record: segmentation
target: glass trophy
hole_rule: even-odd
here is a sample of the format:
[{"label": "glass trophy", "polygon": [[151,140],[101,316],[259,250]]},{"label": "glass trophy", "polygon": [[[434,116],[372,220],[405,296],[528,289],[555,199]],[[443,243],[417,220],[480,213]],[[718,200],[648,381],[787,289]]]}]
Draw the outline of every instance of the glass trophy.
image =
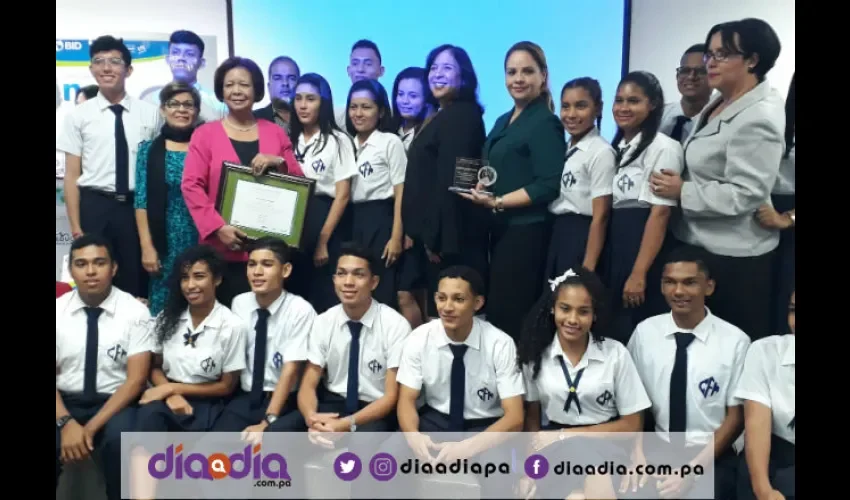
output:
[{"label": "glass trophy", "polygon": [[[486,188],[488,188],[494,185],[498,177],[495,169],[485,160],[465,158],[457,158],[455,168],[453,185],[449,187],[449,190],[456,193],[463,193],[470,194],[479,183]],[[493,195],[488,190],[478,191],[483,194]]]}]

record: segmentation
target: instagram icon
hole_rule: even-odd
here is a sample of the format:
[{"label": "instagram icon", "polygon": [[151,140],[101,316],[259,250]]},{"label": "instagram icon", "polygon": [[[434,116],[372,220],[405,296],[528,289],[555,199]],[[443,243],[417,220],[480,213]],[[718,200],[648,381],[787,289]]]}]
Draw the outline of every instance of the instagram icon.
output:
[{"label": "instagram icon", "polygon": [[377,481],[389,481],[396,475],[398,468],[397,463],[394,457],[387,453],[376,453],[370,461],[369,468],[371,474]]}]

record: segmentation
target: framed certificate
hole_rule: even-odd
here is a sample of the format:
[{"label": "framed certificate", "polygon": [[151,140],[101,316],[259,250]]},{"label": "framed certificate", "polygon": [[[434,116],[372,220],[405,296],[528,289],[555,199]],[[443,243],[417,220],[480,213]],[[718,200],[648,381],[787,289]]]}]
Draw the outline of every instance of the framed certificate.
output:
[{"label": "framed certificate", "polygon": [[228,162],[223,162],[216,204],[216,208],[227,223],[242,230],[252,239],[269,236],[283,240],[292,248],[302,248],[308,206],[315,187],[315,180],[272,172],[268,172],[258,177],[253,175],[251,168]]}]

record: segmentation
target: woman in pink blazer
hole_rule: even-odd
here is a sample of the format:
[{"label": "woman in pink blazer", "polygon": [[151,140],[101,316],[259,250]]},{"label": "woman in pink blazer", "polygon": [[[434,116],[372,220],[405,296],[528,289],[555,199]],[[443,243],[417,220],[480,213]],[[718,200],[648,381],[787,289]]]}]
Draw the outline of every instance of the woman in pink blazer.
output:
[{"label": "woman in pink blazer", "polygon": [[229,113],[223,120],[204,124],[196,129],[191,139],[185,165],[181,189],[188,209],[199,231],[200,241],[216,248],[229,263],[222,283],[218,290],[219,301],[229,307],[235,295],[249,291],[245,263],[247,256],[244,246],[246,235],[238,228],[228,225],[217,211],[215,205],[223,162],[227,161],[250,166],[258,176],[270,168],[292,175],[304,176],[294,156],[291,142],[281,128],[272,122],[255,118],[252,113],[253,104],[263,99],[265,91],[264,77],[258,66],[250,59],[235,57],[226,60],[215,71],[214,88],[217,98],[226,104]]}]

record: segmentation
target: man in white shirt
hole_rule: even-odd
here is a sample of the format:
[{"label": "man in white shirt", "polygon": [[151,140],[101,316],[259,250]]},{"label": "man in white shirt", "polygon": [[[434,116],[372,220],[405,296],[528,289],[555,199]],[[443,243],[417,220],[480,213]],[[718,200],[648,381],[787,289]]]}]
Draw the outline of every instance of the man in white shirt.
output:
[{"label": "man in white shirt", "polygon": [[[201,97],[201,103],[200,112],[197,119],[202,122],[220,121],[227,113],[226,106],[216,98],[213,92],[200,85],[198,81],[198,72],[207,65],[204,56],[205,44],[199,35],[191,31],[185,30],[179,30],[172,33],[169,40],[168,53],[165,60],[171,71],[174,82],[181,82],[194,87],[199,93]],[[160,107],[160,91],[165,87],[161,85],[146,89],[140,95],[140,99]]]},{"label": "man in white shirt", "polygon": [[141,264],[141,251],[133,204],[135,184],[136,152],[141,141],[152,139],[159,131],[162,121],[158,108],[148,103],[130,97],[125,90],[125,81],[132,73],[131,54],[122,41],[111,36],[102,36],[93,41],[90,47],[91,62],[90,70],[100,88],[97,96],[77,106],[66,115],[61,135],[57,139],[56,149],[65,153],[64,195],[69,223],[74,239],[88,232],[100,233],[110,241],[118,271],[114,281],[117,287],[137,297],[147,297],[147,280]]},{"label": "man in white shirt", "polygon": [[683,55],[679,66],[676,70],[677,84],[681,97],[680,101],[667,103],[663,109],[661,125],[659,131],[679,142],[683,143],[695,126],[694,120],[704,107],[708,104],[712,91],[708,84],[707,71],[703,59],[706,49],[705,44],[695,44],[687,49]]},{"label": "man in white shirt", "polygon": [[[742,330],[712,314],[705,306],[705,298],[713,293],[715,286],[700,250],[685,245],[676,249],[667,257],[662,276],[662,292],[671,309],[670,313],[651,317],[639,324],[629,342],[628,347],[652,403],[651,414],[654,420],[655,434],[644,435],[634,454],[637,462],[646,461],[678,467],[690,464],[692,471],[698,464],[705,468],[714,467],[714,499],[734,498],[738,458],[732,446],[743,430],[742,402],[734,396],[751,340]],[[658,477],[655,486],[663,498],[704,498],[712,486],[694,475],[680,476],[674,475]],[[648,478],[634,476],[635,482],[646,483]],[[652,440],[651,444],[643,445],[643,439]]]},{"label": "man in white shirt", "polygon": [[246,341],[246,367],[241,373],[240,390],[228,404],[214,426],[214,432],[243,432],[258,435],[265,431],[298,431],[303,420],[297,410],[297,386],[304,362],[307,358],[308,339],[316,314],[312,306],[303,298],[284,290],[284,282],[291,275],[290,249],[284,241],[264,236],[251,245],[247,265],[247,275],[252,291],[236,296],[233,301],[232,311],[252,327]]},{"label": "man in white shirt", "polygon": [[77,289],[56,299],[56,475],[57,487],[62,464],[88,459],[96,448],[101,454],[108,500],[121,500],[121,432],[133,432],[137,401],[147,382],[154,345],[149,312],[145,306],[129,294],[113,286],[112,281],[117,269],[107,241],[101,236],[90,234],[77,239],[71,244],[69,266]]}]

